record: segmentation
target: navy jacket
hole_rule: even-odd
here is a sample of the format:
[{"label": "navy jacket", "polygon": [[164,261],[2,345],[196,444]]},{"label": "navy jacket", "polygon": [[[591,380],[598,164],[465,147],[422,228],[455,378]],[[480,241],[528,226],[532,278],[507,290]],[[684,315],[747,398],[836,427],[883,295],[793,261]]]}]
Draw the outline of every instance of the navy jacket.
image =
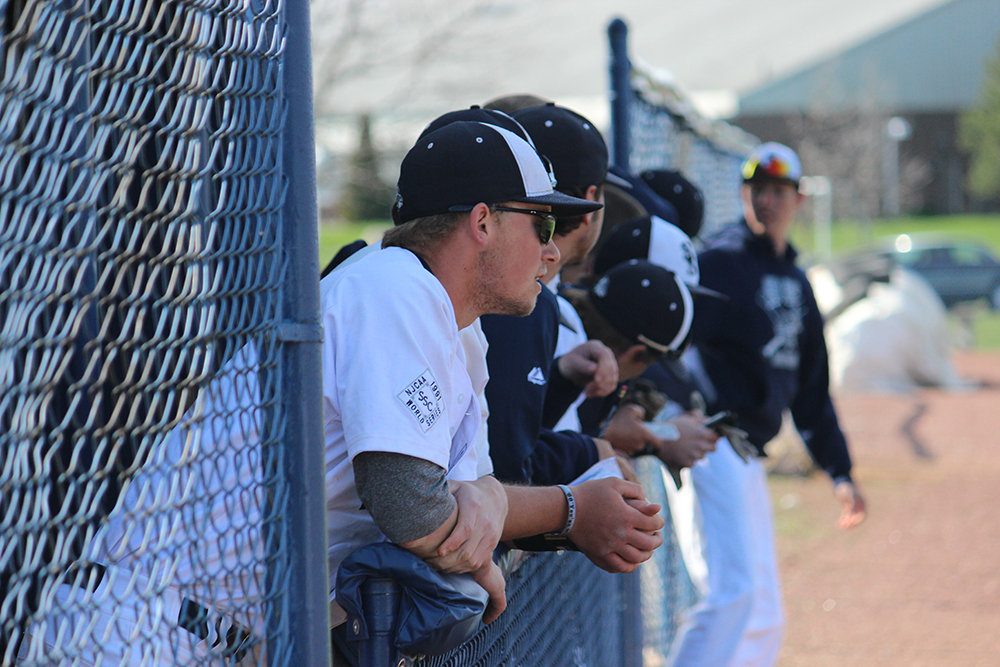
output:
[{"label": "navy jacket", "polygon": [[481,318],[482,327],[488,341],[487,362],[490,378],[486,388],[486,395],[489,408],[488,435],[495,476],[505,482],[551,485],[570,482],[598,460],[597,450],[591,438],[575,432],[542,429],[542,414],[554,356],[559,323],[557,298],[543,286],[532,314],[526,317],[486,315]]},{"label": "navy jacket", "polygon": [[829,372],[822,318],[806,276],[795,264],[796,251],[790,246],[780,257],[768,237],[754,235],[744,220],[725,228],[707,242],[705,250],[699,254],[700,284],[731,296],[729,301],[700,298],[695,309],[692,337],[713,388],[705,395],[711,411],[726,409],[739,413],[739,426],[748,432],[750,441],[763,456],[765,445],[779,432],[784,409],[790,409],[796,425],[813,458],[833,479],[850,478],[851,460],[829,393]]}]

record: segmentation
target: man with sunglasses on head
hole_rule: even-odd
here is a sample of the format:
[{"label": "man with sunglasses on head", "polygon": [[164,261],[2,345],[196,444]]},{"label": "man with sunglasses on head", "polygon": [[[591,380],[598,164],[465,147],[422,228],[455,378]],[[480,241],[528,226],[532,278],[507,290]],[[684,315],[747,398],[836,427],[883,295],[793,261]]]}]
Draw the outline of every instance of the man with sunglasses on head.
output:
[{"label": "man with sunglasses on head", "polygon": [[[851,458],[829,394],[828,365],[822,319],[806,276],[795,264],[796,253],[788,240],[789,229],[804,198],[798,188],[802,172],[798,157],[788,146],[767,142],[753,150],[743,167],[745,218],[708,239],[699,259],[701,284],[726,295],[728,300],[703,300],[696,311],[692,332],[694,354],[686,359],[700,381],[710,410],[732,410],[759,457],[780,428],[787,409],[813,458],[834,480],[834,495],[842,507],[838,525],[846,529],[863,521],[866,504],[851,476]],[[764,667],[775,664],[781,644],[783,619],[766,472],[758,459],[741,460],[730,447],[719,447],[690,473],[698,499],[709,590],[684,622],[667,663],[677,667],[742,665]]]}]

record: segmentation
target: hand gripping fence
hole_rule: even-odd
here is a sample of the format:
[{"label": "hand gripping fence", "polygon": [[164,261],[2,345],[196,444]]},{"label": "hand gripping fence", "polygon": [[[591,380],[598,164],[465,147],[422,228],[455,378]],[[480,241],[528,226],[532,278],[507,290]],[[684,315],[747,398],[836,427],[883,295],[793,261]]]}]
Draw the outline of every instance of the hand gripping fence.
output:
[{"label": "hand gripping fence", "polygon": [[286,0],[11,0],[0,3],[0,563],[0,665],[315,665],[329,663],[320,407],[317,259],[307,1]]}]

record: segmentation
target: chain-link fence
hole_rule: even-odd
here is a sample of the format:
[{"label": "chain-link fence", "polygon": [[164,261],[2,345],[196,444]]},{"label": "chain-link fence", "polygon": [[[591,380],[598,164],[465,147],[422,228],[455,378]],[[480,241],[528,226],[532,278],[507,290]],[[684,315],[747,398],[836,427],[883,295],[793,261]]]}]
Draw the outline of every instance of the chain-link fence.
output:
[{"label": "chain-link fence", "polygon": [[474,638],[449,654],[421,661],[427,667],[491,667],[503,665],[520,665],[536,667],[557,667],[561,665],[621,665],[625,641],[621,610],[625,604],[622,591],[623,577],[608,574],[594,566],[581,553],[566,552],[533,555],[525,558],[519,553],[517,567],[506,567],[508,608],[498,620],[487,626]]},{"label": "chain-link fence", "polygon": [[[301,598],[296,590],[326,586],[324,550],[319,552],[319,572],[305,573],[296,565],[316,547],[292,542],[293,513],[315,518],[299,492],[317,481],[291,478],[297,469],[316,469],[323,450],[308,434],[319,429],[287,393],[288,374],[315,348],[318,298],[315,242],[297,245],[300,259],[282,253],[290,238],[315,238],[315,213],[310,210],[312,145],[302,166],[289,162],[301,140],[285,133],[288,118],[311,145],[310,87],[285,62],[303,56],[292,35],[309,47],[305,2],[204,0],[193,4],[150,0],[11,0],[0,4],[0,522],[0,662],[5,665],[299,664],[308,631],[326,633],[326,596]],[[305,265],[316,294],[312,301],[296,267]],[[293,623],[310,603],[316,624]],[[295,189],[301,209],[293,210],[285,197]],[[298,312],[288,299],[303,284]],[[319,378],[306,375],[293,381],[317,387]]]},{"label": "chain-link fence", "polygon": [[695,108],[687,95],[666,72],[629,58],[627,51],[627,25],[617,18],[609,27],[612,57],[612,153],[614,162],[634,172],[666,168],[678,170],[702,190],[705,200],[705,209],[702,236],[721,226],[738,220],[742,214],[739,193],[742,180],[740,168],[747,154],[758,142],[756,138],[725,122],[705,118]]}]

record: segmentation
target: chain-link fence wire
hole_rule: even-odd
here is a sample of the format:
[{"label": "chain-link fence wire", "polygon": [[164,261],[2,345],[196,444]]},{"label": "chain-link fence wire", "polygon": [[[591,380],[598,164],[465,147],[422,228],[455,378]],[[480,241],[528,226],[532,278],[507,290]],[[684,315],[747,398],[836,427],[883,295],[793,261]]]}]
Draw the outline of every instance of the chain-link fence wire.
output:
[{"label": "chain-link fence wire", "polygon": [[656,169],[677,169],[702,190],[706,204],[701,237],[742,217],[742,206],[740,202],[741,166],[747,154],[758,141],[755,137],[721,120],[708,120],[697,111],[686,94],[669,73],[627,56],[627,26],[617,18],[609,27],[612,56],[612,129],[614,161],[635,173]]},{"label": "chain-link fence wire", "polygon": [[448,654],[420,660],[421,667],[491,667],[508,666],[557,667],[565,665],[623,665],[624,646],[622,620],[623,601],[621,576],[609,574],[597,568],[582,554],[573,552],[526,554],[512,551],[516,566],[501,562],[507,579],[507,608],[500,618],[485,627],[472,639]]},{"label": "chain-link fence wire", "polygon": [[275,335],[282,270],[278,239],[283,194],[280,168],[283,113],[279,74],[283,37],[281,0],[172,2],[162,0],[10,0],[0,3],[0,554],[0,663],[21,665],[228,664],[263,656],[284,618],[281,584],[287,578],[280,515],[287,494],[280,471],[281,410],[275,401],[279,344]]},{"label": "chain-link fence wire", "polygon": [[636,472],[649,502],[660,504],[667,523],[664,533],[664,545],[655,551],[652,557],[640,567],[641,588],[640,592],[643,629],[642,641],[645,664],[664,665],[666,657],[688,610],[698,601],[699,594],[690,577],[675,535],[666,484],[674,484],[656,457],[640,457],[636,462]]},{"label": "chain-link fence wire", "polygon": [[[701,237],[706,236],[723,226],[736,221],[743,215],[740,194],[742,180],[741,165],[758,139],[722,121],[706,119],[697,112],[687,96],[668,73],[627,56],[627,26],[618,18],[608,26],[611,50],[612,127],[612,150],[615,162],[636,173],[654,169],[675,169],[682,173],[702,190],[706,202]],[[666,484],[672,484],[658,461],[647,457],[637,460],[637,471],[648,499],[663,506],[668,522],[664,545],[640,569],[644,659],[647,664],[662,664],[689,609],[697,602],[699,594],[690,576],[671,525]]]}]

